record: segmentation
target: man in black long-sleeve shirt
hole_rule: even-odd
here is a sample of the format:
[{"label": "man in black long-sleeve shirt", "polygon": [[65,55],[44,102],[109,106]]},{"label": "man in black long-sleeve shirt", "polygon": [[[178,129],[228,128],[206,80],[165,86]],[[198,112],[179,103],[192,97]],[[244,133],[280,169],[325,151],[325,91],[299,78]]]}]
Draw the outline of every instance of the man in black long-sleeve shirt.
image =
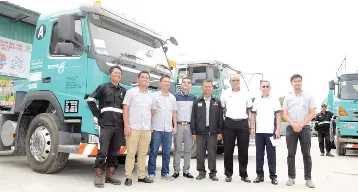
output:
[{"label": "man in black long-sleeve shirt", "polygon": [[[97,88],[87,100],[88,105],[93,114],[95,121],[97,121],[100,127],[99,132],[99,148],[94,167],[95,177],[94,183],[95,187],[103,188],[104,184],[102,178],[102,172],[105,167],[105,163],[107,165],[105,182],[117,185],[121,184],[120,180],[114,178],[114,171],[118,164],[118,160],[117,155],[124,138],[124,126],[122,112],[122,104],[126,91],[127,90],[119,85],[121,78],[122,69],[118,66],[112,66],[109,70],[109,74],[111,81],[108,83],[103,84],[97,87]],[[99,99],[99,108],[97,108],[95,101]]]},{"label": "man in black long-sleeve shirt", "polygon": [[330,127],[331,121],[334,116],[333,112],[327,111],[327,106],[324,104],[322,104],[321,107],[321,112],[317,114],[316,118],[314,119],[316,120],[315,125],[315,131],[319,132],[318,133],[319,149],[320,147],[321,156],[324,156],[324,145],[326,145],[326,156],[328,156],[333,157],[334,155],[330,153],[331,149],[330,132]]},{"label": "man in black long-sleeve shirt", "polygon": [[210,171],[209,175],[210,179],[214,181],[218,181],[216,174],[216,159],[217,141],[222,139],[223,110],[219,99],[215,98],[211,95],[213,87],[213,83],[209,80],[205,80],[202,86],[203,92],[203,96],[199,97],[193,104],[193,106],[190,127],[191,125],[192,136],[195,141],[196,139],[197,151],[197,170],[199,171],[199,175],[195,178],[200,181],[206,177],[205,162],[205,155],[208,150],[208,166]]}]

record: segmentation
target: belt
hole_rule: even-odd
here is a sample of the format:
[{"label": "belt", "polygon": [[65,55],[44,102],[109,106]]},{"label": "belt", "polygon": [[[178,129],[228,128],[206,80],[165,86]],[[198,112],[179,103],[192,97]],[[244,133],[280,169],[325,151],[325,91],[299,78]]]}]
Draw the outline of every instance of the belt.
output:
[{"label": "belt", "polygon": [[122,109],[111,107],[106,107],[101,109],[101,113],[108,111],[120,113],[123,113]]},{"label": "belt", "polygon": [[183,125],[186,126],[184,125],[189,125],[191,123],[189,122],[183,121],[181,122],[177,122],[177,124]]},{"label": "belt", "polygon": [[225,118],[232,121],[240,121],[247,120],[242,118],[237,119],[233,119],[228,117]]}]

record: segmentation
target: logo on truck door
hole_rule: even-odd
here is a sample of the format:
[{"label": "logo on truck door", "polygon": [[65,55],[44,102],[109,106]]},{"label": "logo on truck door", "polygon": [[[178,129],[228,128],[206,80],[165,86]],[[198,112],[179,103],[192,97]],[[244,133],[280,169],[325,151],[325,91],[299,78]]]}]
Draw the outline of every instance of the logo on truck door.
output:
[{"label": "logo on truck door", "polygon": [[60,64],[48,65],[48,69],[57,69],[58,74],[60,75],[64,72],[66,61],[62,61]]},{"label": "logo on truck door", "polygon": [[46,26],[44,25],[40,25],[37,30],[36,33],[36,37],[39,41],[40,40],[45,36],[46,32]]}]

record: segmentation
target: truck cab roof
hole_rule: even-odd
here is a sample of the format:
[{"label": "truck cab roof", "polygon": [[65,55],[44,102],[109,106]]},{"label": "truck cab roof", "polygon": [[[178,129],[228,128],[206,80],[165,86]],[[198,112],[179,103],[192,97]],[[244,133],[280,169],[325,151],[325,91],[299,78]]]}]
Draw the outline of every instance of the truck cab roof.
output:
[{"label": "truck cab roof", "polygon": [[54,12],[50,14],[41,14],[39,18],[40,20],[51,19],[57,18],[59,15],[66,14],[79,14],[83,12],[88,13],[92,13],[104,16],[121,22],[132,27],[139,29],[148,34],[163,41],[164,37],[157,32],[152,29],[151,29],[143,24],[139,24],[134,18],[130,18],[126,17],[123,13],[118,13],[114,11],[107,8],[105,8],[95,3],[84,3],[77,7],[77,8],[59,11],[58,12]]}]

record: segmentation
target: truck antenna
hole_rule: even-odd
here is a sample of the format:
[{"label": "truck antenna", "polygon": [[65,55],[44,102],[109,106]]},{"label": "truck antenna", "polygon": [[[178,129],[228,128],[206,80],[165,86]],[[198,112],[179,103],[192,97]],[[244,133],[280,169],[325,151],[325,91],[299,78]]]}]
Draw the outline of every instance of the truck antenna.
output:
[{"label": "truck antenna", "polygon": [[344,73],[346,73],[346,59],[347,55],[346,55],[339,67],[337,71],[336,70],[336,74],[337,78],[340,78],[338,77]]}]

